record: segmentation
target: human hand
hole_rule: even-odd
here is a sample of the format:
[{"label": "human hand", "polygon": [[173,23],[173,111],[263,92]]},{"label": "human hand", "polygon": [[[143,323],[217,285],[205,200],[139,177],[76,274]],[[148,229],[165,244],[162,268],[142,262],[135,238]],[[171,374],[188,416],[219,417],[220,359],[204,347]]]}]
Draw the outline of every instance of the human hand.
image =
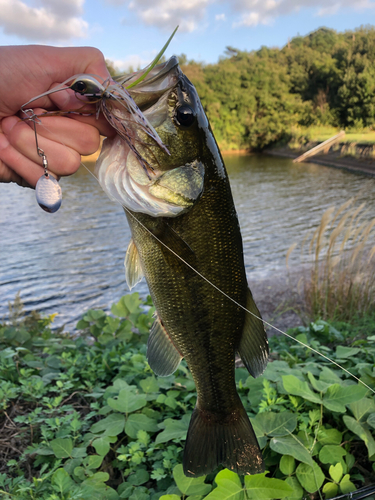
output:
[{"label": "human hand", "polygon": [[[2,74],[0,84],[0,182],[15,182],[23,186],[33,187],[44,172],[41,158],[37,152],[33,122],[20,120],[26,116],[19,112],[22,105],[34,97],[43,93],[72,76],[85,73],[97,75],[105,80],[109,76],[102,53],[98,50],[90,47],[68,48],[59,48],[43,46],[10,46],[0,48],[0,64]],[[41,117],[41,124],[37,125],[38,143],[48,159],[48,171],[57,177],[74,174],[80,164],[80,155],[92,154],[98,149],[100,142],[100,134],[108,136],[114,135],[114,131],[104,118],[95,119],[95,106],[92,104],[93,116],[70,115]],[[82,108],[82,103],[71,90],[62,90],[39,99],[29,105],[37,116],[46,111],[71,110]]]}]

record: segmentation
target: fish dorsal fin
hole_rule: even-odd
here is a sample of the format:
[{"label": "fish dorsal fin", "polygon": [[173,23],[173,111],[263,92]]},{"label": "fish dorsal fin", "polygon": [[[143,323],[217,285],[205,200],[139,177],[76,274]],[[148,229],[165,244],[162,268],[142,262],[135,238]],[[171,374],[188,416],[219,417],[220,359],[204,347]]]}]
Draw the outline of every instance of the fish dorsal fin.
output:
[{"label": "fish dorsal fin", "polygon": [[168,376],[175,372],[183,356],[179,353],[161,322],[159,318],[157,317],[152,325],[147,345],[147,359],[150,366],[156,375],[161,376]]},{"label": "fish dorsal fin", "polygon": [[124,262],[125,270],[125,275],[127,284],[130,290],[138,283],[141,281],[144,275],[142,268],[140,259],[138,251],[132,238],[131,240],[126,253]]},{"label": "fish dorsal fin", "polygon": [[268,341],[263,322],[259,311],[255,303],[250,290],[248,288],[247,293],[247,299],[246,308],[255,315],[258,317],[256,319],[252,314],[246,313],[245,323],[240,343],[238,348],[238,352],[246,368],[253,377],[256,377],[263,373],[267,365],[269,353]]}]

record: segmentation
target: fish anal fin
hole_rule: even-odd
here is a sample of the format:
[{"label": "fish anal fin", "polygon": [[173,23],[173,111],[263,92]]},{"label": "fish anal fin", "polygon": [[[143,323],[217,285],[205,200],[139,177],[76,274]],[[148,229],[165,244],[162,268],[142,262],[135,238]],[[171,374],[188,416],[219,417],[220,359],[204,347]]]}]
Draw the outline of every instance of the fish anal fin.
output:
[{"label": "fish anal fin", "polygon": [[150,366],[156,375],[161,376],[168,376],[175,372],[183,356],[179,352],[175,346],[159,318],[157,317],[152,325],[147,345],[147,359]]},{"label": "fish anal fin", "polygon": [[127,284],[130,290],[138,283],[141,281],[144,275],[142,268],[140,259],[138,251],[132,238],[131,240],[126,253],[124,262],[125,270],[125,275]]},{"label": "fish anal fin", "polygon": [[252,314],[246,313],[244,328],[243,330],[241,339],[237,350],[246,368],[253,377],[257,377],[263,373],[267,365],[269,353],[269,349],[267,337],[263,322],[259,311],[255,303],[250,290],[248,288],[246,307]]},{"label": "fish anal fin", "polygon": [[185,446],[183,462],[184,474],[188,477],[197,477],[208,474],[221,465],[241,475],[265,472],[262,456],[254,431],[244,408],[240,407],[225,417],[200,409],[196,407],[192,415]]}]

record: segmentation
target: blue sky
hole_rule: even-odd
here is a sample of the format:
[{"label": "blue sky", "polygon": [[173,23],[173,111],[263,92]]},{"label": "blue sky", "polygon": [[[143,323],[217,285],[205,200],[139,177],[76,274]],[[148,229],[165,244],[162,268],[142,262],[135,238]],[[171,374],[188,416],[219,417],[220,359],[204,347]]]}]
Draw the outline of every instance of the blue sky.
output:
[{"label": "blue sky", "polygon": [[182,0],[0,0],[0,45],[35,43],[62,46],[78,46],[89,45],[97,47],[121,70],[126,70],[131,64],[134,69],[147,65],[164,44],[176,25],[180,27],[165,55],[185,53],[188,58],[209,63],[216,62],[224,53],[226,45],[245,50],[255,50],[262,46],[283,47],[296,34],[304,35],[322,26],[341,31],[353,29],[362,25],[375,24],[375,1],[366,0]]}]

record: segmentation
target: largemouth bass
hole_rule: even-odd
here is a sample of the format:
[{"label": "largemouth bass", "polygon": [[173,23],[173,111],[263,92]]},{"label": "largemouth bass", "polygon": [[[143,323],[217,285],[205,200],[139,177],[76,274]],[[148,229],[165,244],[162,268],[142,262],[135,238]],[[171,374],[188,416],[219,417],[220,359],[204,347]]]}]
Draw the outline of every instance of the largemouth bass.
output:
[{"label": "largemouth bass", "polygon": [[[128,132],[130,128],[137,154],[121,136],[105,140],[96,168],[97,177],[105,191],[124,205],[132,237],[125,259],[127,281],[131,288],[145,275],[157,313],[148,341],[147,356],[151,368],[158,376],[167,376],[176,370],[182,358],[186,360],[197,388],[197,403],[192,415],[184,452],[183,467],[186,476],[200,476],[211,472],[221,465],[240,474],[252,474],[264,471],[262,456],[252,427],[236,389],[235,380],[235,357],[237,352],[254,378],[264,371],[268,358],[268,342],[260,315],[248,286],[244,267],[242,238],[225,166],[195,88],[179,68],[177,58],[173,57],[165,63],[155,67],[142,82],[128,91],[169,152],[168,154],[138,126],[122,114],[121,108],[113,108],[118,123],[123,119]],[[123,85],[128,85],[139,76],[135,73]],[[246,313],[243,307],[252,312],[255,316]]]}]

